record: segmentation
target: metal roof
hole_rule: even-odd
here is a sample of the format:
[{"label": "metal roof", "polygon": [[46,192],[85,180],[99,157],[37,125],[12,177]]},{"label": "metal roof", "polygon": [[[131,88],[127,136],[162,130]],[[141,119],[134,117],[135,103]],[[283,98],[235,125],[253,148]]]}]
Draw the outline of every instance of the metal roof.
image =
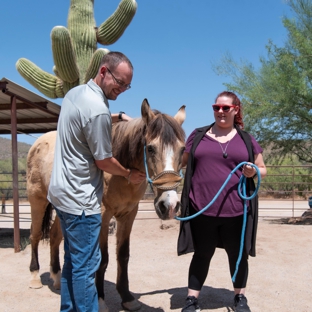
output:
[{"label": "metal roof", "polygon": [[0,105],[0,134],[11,134],[11,112],[12,104],[15,98],[16,104],[17,133],[23,133],[27,134],[34,133],[45,133],[56,129],[61,106],[46,99],[28,90],[6,78],[2,78],[0,81]]}]

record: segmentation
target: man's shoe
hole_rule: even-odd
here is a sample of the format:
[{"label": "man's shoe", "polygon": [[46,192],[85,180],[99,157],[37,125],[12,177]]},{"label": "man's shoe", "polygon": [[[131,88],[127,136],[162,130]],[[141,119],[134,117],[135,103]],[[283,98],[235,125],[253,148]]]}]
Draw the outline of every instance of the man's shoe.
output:
[{"label": "man's shoe", "polygon": [[181,312],[199,312],[200,310],[199,306],[198,305],[198,301],[196,297],[192,296],[188,296],[186,299],[186,303]]},{"label": "man's shoe", "polygon": [[239,312],[252,312],[247,304],[247,298],[242,294],[236,294],[234,298],[234,311]]}]

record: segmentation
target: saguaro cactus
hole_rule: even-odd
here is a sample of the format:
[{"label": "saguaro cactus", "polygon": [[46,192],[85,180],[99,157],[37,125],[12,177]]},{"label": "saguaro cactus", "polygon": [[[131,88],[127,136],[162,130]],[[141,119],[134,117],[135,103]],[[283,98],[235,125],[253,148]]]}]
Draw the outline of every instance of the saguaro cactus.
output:
[{"label": "saguaro cactus", "polygon": [[101,58],[110,50],[102,48],[97,48],[97,43],[104,45],[110,45],[117,41],[121,36],[131,21],[136,12],[137,4],[135,0],[121,0],[117,9],[112,15],[97,28],[95,24],[94,13],[94,0],[71,0],[68,17],[68,28],[61,26],[54,27],[51,32],[52,50],[54,62],[53,70],[55,75],[49,73],[43,70],[27,59],[23,58],[19,59],[16,64],[17,70],[25,79],[42,93],[50,98],[62,98],[73,87],[87,82],[91,78],[95,77]]}]

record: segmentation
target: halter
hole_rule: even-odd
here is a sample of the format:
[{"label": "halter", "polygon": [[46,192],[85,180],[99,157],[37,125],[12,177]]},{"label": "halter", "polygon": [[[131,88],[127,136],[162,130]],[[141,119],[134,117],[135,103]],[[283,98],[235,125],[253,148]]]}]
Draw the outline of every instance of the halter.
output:
[{"label": "halter", "polygon": [[154,186],[159,189],[164,190],[171,190],[176,188],[180,184],[183,177],[182,170],[180,170],[180,174],[173,170],[165,170],[158,174],[152,179],[149,177],[147,164],[146,155],[146,144],[144,144],[144,163],[146,175],[146,177],[151,188],[154,193],[153,186]]}]

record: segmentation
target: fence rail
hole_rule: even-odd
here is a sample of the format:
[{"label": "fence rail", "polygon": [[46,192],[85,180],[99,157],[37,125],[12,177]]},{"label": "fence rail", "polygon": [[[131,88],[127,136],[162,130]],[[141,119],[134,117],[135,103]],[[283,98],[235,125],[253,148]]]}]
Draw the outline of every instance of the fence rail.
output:
[{"label": "fence rail", "polygon": [[[309,196],[312,203],[312,165],[300,166],[290,166],[267,166],[268,172],[267,177],[261,182],[261,186],[259,192],[259,216],[271,218],[292,217],[296,217],[301,216],[303,212],[309,209]],[[12,173],[8,172],[0,172],[0,193],[1,199],[0,228],[2,223],[13,222],[13,203],[12,199],[13,195],[13,188]],[[30,206],[27,200],[26,183],[26,172],[19,172],[18,184],[19,194],[19,221],[22,227],[30,222]],[[153,207],[153,200],[154,196],[148,186],[147,190],[142,200],[139,205],[139,211],[136,219],[158,218]],[[182,190],[180,186],[179,192]]]}]

